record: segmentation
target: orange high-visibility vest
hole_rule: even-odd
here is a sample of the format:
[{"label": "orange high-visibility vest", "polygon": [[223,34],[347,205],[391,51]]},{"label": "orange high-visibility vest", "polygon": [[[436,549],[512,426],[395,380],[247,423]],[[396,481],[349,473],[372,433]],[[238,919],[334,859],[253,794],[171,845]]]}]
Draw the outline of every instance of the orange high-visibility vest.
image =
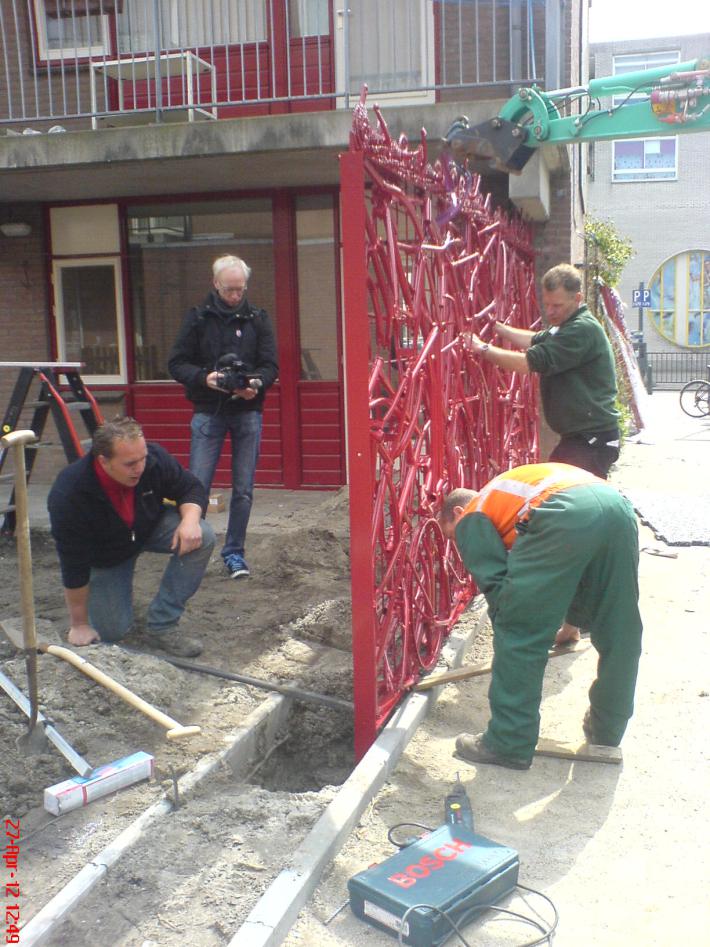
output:
[{"label": "orange high-visibility vest", "polygon": [[571,487],[587,484],[602,484],[606,482],[585,470],[563,463],[542,463],[519,466],[496,476],[477,494],[464,510],[464,515],[473,512],[482,512],[492,520],[507,549],[511,548],[517,536],[514,526],[550,496]]}]

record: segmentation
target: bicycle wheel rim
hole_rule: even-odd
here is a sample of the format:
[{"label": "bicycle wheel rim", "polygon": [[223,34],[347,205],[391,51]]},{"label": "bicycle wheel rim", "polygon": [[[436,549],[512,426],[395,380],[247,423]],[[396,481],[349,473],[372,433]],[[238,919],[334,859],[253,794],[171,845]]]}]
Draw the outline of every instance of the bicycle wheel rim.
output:
[{"label": "bicycle wheel rim", "polygon": [[703,380],[693,380],[685,385],[681,391],[680,396],[680,402],[682,410],[689,416],[695,418],[707,417],[710,413],[710,383]]}]

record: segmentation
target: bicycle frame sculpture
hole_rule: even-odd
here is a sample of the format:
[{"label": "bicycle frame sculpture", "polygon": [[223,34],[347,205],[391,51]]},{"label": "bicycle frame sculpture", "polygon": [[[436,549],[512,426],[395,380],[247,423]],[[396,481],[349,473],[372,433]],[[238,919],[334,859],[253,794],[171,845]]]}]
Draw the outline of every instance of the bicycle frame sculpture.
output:
[{"label": "bicycle frame sculpture", "polygon": [[345,313],[345,364],[350,502],[356,756],[362,756],[397,703],[422,673],[436,665],[442,643],[475,591],[453,545],[445,541],[436,519],[444,494],[458,486],[477,488],[503,469],[537,460],[537,390],[534,376],[502,372],[463,351],[460,334],[471,327],[484,339],[492,337],[491,324],[496,318],[519,327],[532,328],[538,319],[530,230],[524,223],[492,208],[491,198],[480,190],[480,177],[460,171],[444,156],[433,166],[428,163],[426,138],[413,150],[403,137],[394,142],[378,109],[376,129],[369,124],[364,93],[355,111],[349,152],[341,156],[341,192]]}]

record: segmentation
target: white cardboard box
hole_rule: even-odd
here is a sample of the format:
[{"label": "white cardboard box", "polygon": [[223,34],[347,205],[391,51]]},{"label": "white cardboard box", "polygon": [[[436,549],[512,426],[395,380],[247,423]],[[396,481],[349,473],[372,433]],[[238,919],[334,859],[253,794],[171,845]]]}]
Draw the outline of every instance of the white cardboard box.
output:
[{"label": "white cardboard box", "polygon": [[215,513],[220,512],[224,512],[225,508],[225,504],[224,495],[221,493],[214,493],[209,496],[208,512]]},{"label": "white cardboard box", "polygon": [[86,777],[76,776],[44,789],[44,808],[55,816],[86,805],[92,801],[131,784],[153,776],[154,757],[142,751],[137,752],[111,763],[97,767]]}]

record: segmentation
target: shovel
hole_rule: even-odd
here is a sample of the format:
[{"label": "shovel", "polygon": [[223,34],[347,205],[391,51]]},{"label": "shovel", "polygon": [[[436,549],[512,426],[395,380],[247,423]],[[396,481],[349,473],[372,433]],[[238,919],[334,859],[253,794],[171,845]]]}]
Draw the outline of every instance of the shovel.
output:
[{"label": "shovel", "polygon": [[18,553],[23,631],[21,643],[13,642],[24,651],[28,680],[28,690],[30,706],[28,732],[19,738],[17,745],[40,753],[46,746],[46,739],[42,730],[35,730],[38,718],[37,649],[33,591],[32,566],[25,457],[25,445],[38,442],[38,438],[32,430],[9,432],[1,438],[2,446],[13,450],[16,515],[16,538]]},{"label": "shovel", "polygon": [[[45,641],[40,640],[34,644],[37,651],[51,655],[72,665],[83,674],[88,677],[161,726],[166,730],[166,738],[172,740],[191,736],[201,733],[201,727],[194,725],[184,726],[139,696],[78,654],[72,649]],[[23,644],[16,619],[0,620],[0,626],[7,637],[16,647],[21,648]]]}]

